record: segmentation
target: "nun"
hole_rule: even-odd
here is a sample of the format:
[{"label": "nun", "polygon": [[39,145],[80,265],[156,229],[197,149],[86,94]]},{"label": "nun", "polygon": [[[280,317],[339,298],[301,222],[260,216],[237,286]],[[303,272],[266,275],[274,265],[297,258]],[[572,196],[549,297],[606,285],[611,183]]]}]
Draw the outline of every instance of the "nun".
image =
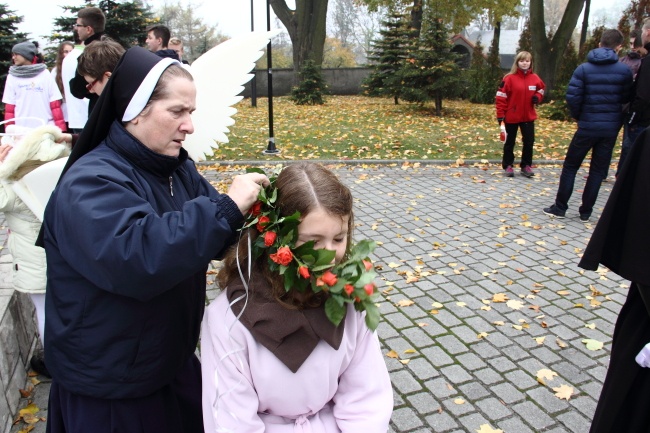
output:
[{"label": "nun", "polygon": [[579,264],[583,269],[594,270],[601,264],[631,282],[626,300],[618,316],[614,331],[609,367],[590,429],[590,433],[629,432],[646,432],[650,427],[650,322],[650,233],[647,226],[650,221],[650,170],[650,134],[647,128],[636,140],[620,172],[608,201]]},{"label": "nun", "polygon": [[268,185],[268,178],[256,173],[236,176],[226,194],[220,194],[199,173],[182,146],[187,135],[193,132],[191,114],[195,108],[196,91],[191,75],[175,60],[159,57],[141,47],[128,49],[117,65],[77,142],[45,211],[42,235],[47,257],[47,281],[45,340],[45,358],[52,377],[47,429],[51,433],[103,432],[142,433],[202,433],[201,394],[201,370],[195,353],[204,306],[208,262],[221,256],[236,239],[235,235],[263,185]]}]

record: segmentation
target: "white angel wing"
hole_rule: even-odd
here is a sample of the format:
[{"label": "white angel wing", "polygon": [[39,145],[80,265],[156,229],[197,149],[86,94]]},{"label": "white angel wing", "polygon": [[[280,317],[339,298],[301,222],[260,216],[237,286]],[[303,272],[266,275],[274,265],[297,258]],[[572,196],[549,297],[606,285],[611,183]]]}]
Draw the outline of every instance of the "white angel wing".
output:
[{"label": "white angel wing", "polygon": [[217,142],[227,143],[228,139],[226,135],[229,131],[228,127],[234,124],[233,116],[238,111],[232,106],[244,97],[239,95],[244,89],[244,84],[253,78],[252,71],[255,65],[255,61],[261,57],[263,53],[262,49],[266,46],[271,38],[278,34],[280,29],[268,32],[253,32],[230,39],[216,46],[201,56],[191,64],[190,71],[194,79],[197,91],[196,104],[196,109],[192,116],[194,127],[194,133],[186,137],[183,146],[194,161],[206,160],[206,155],[211,155],[214,148],[218,147]]},{"label": "white angel wing", "polygon": [[55,187],[68,158],[63,158],[57,159],[42,165],[28,173],[19,180],[12,183],[12,187],[15,192],[41,222],[43,219],[44,210]]}]

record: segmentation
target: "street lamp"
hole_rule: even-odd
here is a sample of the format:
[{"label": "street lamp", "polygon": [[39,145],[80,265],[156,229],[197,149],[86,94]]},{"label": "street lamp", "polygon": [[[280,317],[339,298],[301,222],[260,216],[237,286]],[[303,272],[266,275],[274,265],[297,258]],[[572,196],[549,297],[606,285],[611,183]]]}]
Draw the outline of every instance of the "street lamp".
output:
[{"label": "street lamp", "polygon": [[[268,91],[269,128],[269,137],[267,149],[262,152],[265,154],[277,154],[281,152],[276,148],[273,127],[273,101],[272,72],[272,61],[271,48],[272,44],[270,39],[267,48],[267,69]],[[266,0],[267,20],[267,31],[271,31],[270,4],[270,0]]]}]

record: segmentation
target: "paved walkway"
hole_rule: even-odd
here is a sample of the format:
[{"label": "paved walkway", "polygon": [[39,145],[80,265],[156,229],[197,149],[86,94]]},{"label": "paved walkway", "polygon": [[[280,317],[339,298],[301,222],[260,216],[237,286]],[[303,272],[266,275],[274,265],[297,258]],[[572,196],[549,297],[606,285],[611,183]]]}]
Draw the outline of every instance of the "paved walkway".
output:
[{"label": "paved walkway", "polygon": [[[379,286],[385,298],[380,307],[384,319],[378,330],[394,387],[395,405],[390,432],[493,432],[487,426],[508,433],[547,432],[587,432],[607,368],[614,323],[627,291],[627,283],[612,273],[583,272],[576,266],[595,224],[582,224],[578,218],[579,193],[575,193],[565,220],[554,220],[543,214],[541,209],[553,203],[561,168],[541,165],[535,178],[503,178],[499,166],[451,167],[401,163],[377,165],[332,165],[356,198],[356,238],[372,238],[382,243],[375,253],[380,277]],[[204,175],[219,185],[233,173],[212,167]],[[594,214],[597,219],[614,183],[604,183]],[[36,386],[37,403],[44,409],[49,384],[45,382]],[[592,351],[583,342],[586,338],[605,343],[603,349]],[[585,171],[580,170],[575,188],[583,188]],[[212,275],[208,275],[210,298],[216,296]],[[554,387],[565,393],[565,399],[556,397]],[[547,378],[537,379],[542,369],[548,369]],[[44,423],[38,423],[35,433],[44,431]]]}]

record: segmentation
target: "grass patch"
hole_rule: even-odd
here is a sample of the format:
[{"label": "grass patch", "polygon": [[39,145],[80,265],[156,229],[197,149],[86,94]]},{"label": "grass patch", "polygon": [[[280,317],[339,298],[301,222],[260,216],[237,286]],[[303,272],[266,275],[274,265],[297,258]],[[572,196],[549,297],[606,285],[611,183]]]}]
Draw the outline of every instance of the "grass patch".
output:
[{"label": "grass patch", "polygon": [[[258,97],[258,107],[252,109],[249,98],[236,105],[235,125],[230,128],[229,143],[222,144],[211,159],[215,161],[298,159],[375,159],[379,160],[392,159],[501,159],[502,144],[498,139],[499,130],[493,105],[472,104],[464,101],[444,101],[443,117],[435,117],[432,107],[407,104],[394,105],[392,99],[372,98],[357,96],[331,96],[323,106],[297,106],[286,97],[274,98],[274,130],[277,148],[281,151],[279,157],[262,154],[268,143],[268,99]],[[562,159],[577,126],[572,122],[543,119],[544,107],[542,105],[536,127],[535,160]],[[521,149],[519,136],[516,151]]]}]

